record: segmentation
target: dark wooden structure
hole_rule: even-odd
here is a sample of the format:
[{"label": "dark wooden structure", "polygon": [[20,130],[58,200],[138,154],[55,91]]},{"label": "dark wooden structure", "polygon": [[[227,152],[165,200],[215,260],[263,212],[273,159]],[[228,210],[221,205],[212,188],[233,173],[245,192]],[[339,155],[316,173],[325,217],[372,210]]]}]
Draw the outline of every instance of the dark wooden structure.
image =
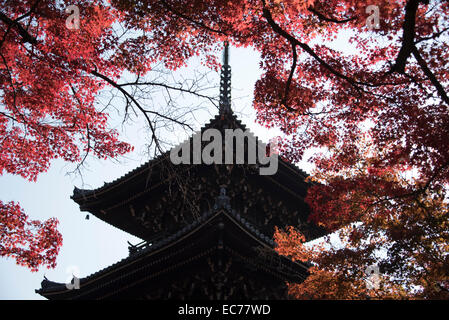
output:
[{"label": "dark wooden structure", "polygon": [[[285,282],[302,282],[307,275],[307,265],[300,263],[295,263],[275,253],[272,238],[275,226],[282,227],[293,225],[302,231],[309,240],[322,236],[323,231],[307,222],[309,210],[304,200],[308,186],[305,173],[296,167],[280,159],[277,173],[273,175],[260,175],[257,166],[245,163],[238,165],[212,164],[172,165],[168,152],[135,169],[124,176],[95,190],[83,190],[75,188],[72,198],[80,207],[81,211],[87,211],[104,221],[144,240],[141,244],[129,246],[129,256],[113,265],[79,280],[80,288],[69,290],[65,284],[44,280],[41,288],[35,291],[49,299],[288,299]],[[224,65],[222,71],[219,114],[200,130],[214,128],[220,130],[235,128],[246,129],[233,113],[230,106],[230,72],[226,48]]]}]

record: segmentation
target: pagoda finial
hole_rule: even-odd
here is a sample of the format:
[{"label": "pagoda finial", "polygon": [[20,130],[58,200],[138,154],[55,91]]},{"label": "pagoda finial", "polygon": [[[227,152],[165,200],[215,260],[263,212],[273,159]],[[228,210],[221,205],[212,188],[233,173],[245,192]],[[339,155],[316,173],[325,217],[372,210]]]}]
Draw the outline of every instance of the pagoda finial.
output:
[{"label": "pagoda finial", "polygon": [[225,41],[224,44],[223,65],[221,70],[220,91],[220,97],[219,108],[220,114],[226,113],[231,111],[231,68],[229,64],[229,45],[228,41]]}]

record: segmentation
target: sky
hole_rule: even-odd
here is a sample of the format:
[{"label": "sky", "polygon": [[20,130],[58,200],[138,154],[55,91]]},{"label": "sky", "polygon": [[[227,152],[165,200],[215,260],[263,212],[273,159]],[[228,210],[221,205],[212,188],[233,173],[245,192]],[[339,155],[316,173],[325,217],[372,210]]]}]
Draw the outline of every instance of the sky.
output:
[{"label": "sky", "polygon": [[[36,293],[45,275],[51,281],[66,283],[70,281],[73,274],[79,277],[85,277],[114,263],[128,256],[128,241],[134,244],[142,241],[90,215],[86,220],[86,212],[81,212],[77,204],[70,199],[74,186],[86,188],[97,188],[108,182],[116,179],[150,159],[145,152],[144,142],[150,133],[139,126],[125,126],[120,136],[135,146],[135,151],[116,161],[110,160],[102,161],[90,157],[81,176],[68,174],[75,166],[56,159],[48,171],[40,175],[34,184],[20,177],[7,174],[0,176],[0,200],[5,202],[12,201],[18,202],[31,219],[44,220],[55,216],[59,221],[58,229],[63,237],[63,244],[57,259],[56,269],[41,268],[38,272],[32,272],[27,268],[16,265],[14,260],[9,258],[0,258],[0,299],[45,299]],[[249,48],[230,48],[230,63],[232,70],[232,109],[253,133],[267,143],[270,138],[281,134],[277,129],[267,129],[255,123],[255,113],[252,107],[252,102],[254,86],[262,71],[259,67],[259,54]],[[197,112],[197,130],[218,112],[215,106],[209,102],[205,110]],[[187,77],[204,70],[198,60],[189,61],[188,66],[177,71],[177,74]],[[182,100],[178,100],[178,104],[186,106],[194,105],[192,98],[185,95]],[[209,78],[217,87],[219,82],[219,73],[210,73]],[[115,119],[111,119],[112,123],[121,123],[120,116],[115,115]],[[305,162],[298,165],[308,172],[308,166]],[[180,142],[185,138],[182,133],[175,138]]]}]

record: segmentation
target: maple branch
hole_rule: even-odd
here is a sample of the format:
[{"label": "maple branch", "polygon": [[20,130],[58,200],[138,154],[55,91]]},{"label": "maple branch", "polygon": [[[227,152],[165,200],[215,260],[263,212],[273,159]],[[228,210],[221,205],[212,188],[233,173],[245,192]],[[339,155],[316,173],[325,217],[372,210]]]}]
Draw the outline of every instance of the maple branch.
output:
[{"label": "maple branch", "polygon": [[[269,10],[266,5],[266,1],[262,0],[263,6],[263,16],[274,31],[275,32],[287,40],[293,45],[297,45],[317,61],[332,74],[338,78],[345,80],[357,90],[371,95],[375,95],[374,93],[362,87],[368,87],[375,88],[381,86],[390,84],[393,85],[400,85],[403,83],[385,83],[381,82],[377,83],[369,83],[355,80],[353,77],[348,76],[337,70],[315,53],[313,49],[307,44],[300,41],[281,27],[280,25],[275,22],[270,11]],[[412,26],[414,31],[414,20],[411,19],[416,16],[416,10],[414,11],[413,1],[409,1],[408,14],[408,21],[413,21],[413,23],[407,22],[404,26],[405,30],[409,30]],[[403,57],[407,51],[403,49],[403,53],[399,55],[398,63],[402,62]],[[385,77],[392,73],[392,70],[382,75]],[[425,0],[413,0],[419,2],[425,2]],[[404,61],[406,61],[409,54],[408,54]],[[406,41],[408,43],[409,35]],[[395,67],[391,68],[396,71]],[[413,43],[413,36],[412,39],[412,45]]]},{"label": "maple branch", "polygon": [[263,0],[264,5],[263,12],[263,16],[274,31],[289,41],[292,45],[296,45],[298,46],[310,55],[329,71],[336,76],[347,81],[359,89],[361,88],[357,85],[364,83],[357,82],[353,79],[347,76],[336,70],[330,65],[315,53],[311,47],[306,44],[301,42],[293,36],[279,26],[274,20],[271,13],[265,5],[265,0]]},{"label": "maple branch", "polygon": [[318,18],[324,21],[336,23],[340,24],[341,23],[346,23],[356,19],[357,18],[356,16],[349,18],[341,20],[340,20],[333,18],[328,17],[324,15],[314,8],[313,7],[309,7],[308,10],[309,11],[316,15]]},{"label": "maple branch", "polygon": [[126,97],[130,99],[141,111],[145,117],[149,125],[150,129],[152,133],[152,139],[155,143],[161,153],[163,152],[157,139],[155,129],[152,123],[150,118],[149,118],[146,110],[142,107],[140,105],[132,95],[130,94],[120,86],[114,81],[106,76],[101,74],[94,70],[91,73],[91,74],[100,78],[119,90]]},{"label": "maple branch", "polygon": [[34,4],[32,6],[29,11],[24,14],[16,19],[14,20],[18,22],[19,21],[26,17],[30,16],[35,10],[37,7],[40,1],[41,0],[36,0]]},{"label": "maple branch", "polygon": [[17,107],[17,102],[16,104],[17,99],[16,88],[15,89],[12,73],[7,63],[7,61],[3,54],[3,53],[0,52],[0,57],[1,57],[7,71],[10,84],[12,89],[13,101],[12,105],[13,107],[21,118],[22,118],[24,124],[27,123],[27,122],[24,115],[21,113]]},{"label": "maple branch", "polygon": [[207,99],[211,102],[216,106],[216,103],[214,99],[209,96],[201,94],[195,91],[188,89],[183,88],[181,87],[177,87],[169,85],[163,83],[153,82],[140,82],[136,81],[134,82],[125,83],[121,84],[117,84],[120,86],[141,85],[146,85],[164,87],[164,88],[178,91],[195,95],[201,98],[203,98]]},{"label": "maple branch", "polygon": [[91,138],[89,126],[90,125],[86,124],[87,146],[87,148],[82,160],[78,163],[76,168],[71,172],[74,173],[76,172],[81,173],[81,168],[86,160],[90,152],[91,148]]},{"label": "maple branch", "polygon": [[409,0],[405,7],[405,16],[403,26],[403,36],[401,48],[396,59],[395,63],[392,67],[389,72],[391,73],[396,72],[400,73],[404,73],[407,60],[411,54],[414,46],[415,29],[416,19],[416,13],[420,2],[424,2],[421,0]]},{"label": "maple branch", "polygon": [[435,33],[428,37],[424,37],[419,39],[415,41],[415,45],[423,41],[426,41],[435,39],[439,37],[445,32],[449,30],[449,27]]},{"label": "maple branch", "polygon": [[122,85],[118,84],[114,81],[108,77],[93,70],[91,74],[100,78],[108,83],[112,86],[120,91],[126,98],[133,102],[136,107],[142,112],[146,119],[149,125],[150,129],[152,133],[152,139],[155,143],[159,151],[163,153],[162,149],[156,135],[156,131],[148,115],[148,113],[154,114],[165,119],[172,121],[182,126],[186,126],[193,131],[193,128],[189,125],[178,120],[170,117],[165,116],[155,111],[147,110],[136,100],[134,96],[129,93],[129,92],[122,88]]},{"label": "maple branch", "polygon": [[37,39],[29,34],[27,30],[16,20],[11,19],[2,12],[0,12],[0,20],[6,23],[8,26],[15,27],[22,38],[23,38],[24,42],[27,42],[31,44],[37,44]]},{"label": "maple branch", "polygon": [[410,192],[389,197],[385,197],[381,198],[377,196],[376,196],[379,200],[372,203],[369,206],[365,211],[366,212],[371,207],[381,203],[387,201],[406,198],[410,197],[414,197],[412,198],[419,203],[418,196],[425,193],[428,189],[434,180],[445,170],[449,167],[449,161],[444,162],[440,167],[435,170],[431,177],[429,177],[429,178],[424,185],[415,190]]},{"label": "maple branch", "polygon": [[[19,21],[31,15],[36,9],[40,1],[41,0],[36,0],[34,4],[32,6],[29,11],[24,14],[13,21],[14,22],[21,28],[22,28],[27,35],[37,41],[37,40],[30,35],[29,35],[28,31],[19,24]],[[6,38],[8,34],[11,29],[15,24],[13,23],[11,24],[9,24],[7,29],[4,34],[3,38],[0,42],[0,47],[2,47],[4,42],[6,41]],[[7,15],[4,16],[7,18],[9,18],[5,16]],[[30,21],[31,23],[31,18]]]},{"label": "maple branch", "polygon": [[8,118],[14,122],[19,122],[18,119],[14,118],[14,117],[1,111],[0,110],[0,114],[3,115],[3,116]]},{"label": "maple branch", "polygon": [[438,93],[445,103],[449,104],[449,98],[444,88],[430,69],[427,64],[425,60],[424,60],[416,47],[417,46],[413,46],[412,51],[413,55],[417,61],[421,68],[425,74],[429,79],[433,85],[437,90]]},{"label": "maple branch", "polygon": [[228,34],[220,30],[214,29],[208,26],[201,22],[196,21],[189,17],[178,11],[168,4],[165,0],[161,0],[160,2],[162,3],[165,8],[173,13],[178,16],[194,24],[207,30],[212,32],[221,34],[225,35],[229,35]]},{"label": "maple branch", "polygon": [[[137,103],[137,102],[132,95],[122,88],[124,86],[130,85],[134,83],[129,83],[119,84],[114,81],[111,79],[95,71],[90,72],[96,76],[104,80],[114,87],[118,89],[127,97],[133,101],[136,106],[142,111],[146,113],[150,113],[165,119],[168,120],[172,121],[182,126],[186,126],[187,127],[191,130],[193,131],[193,128],[188,124],[184,122],[182,122],[176,119],[166,116],[158,112],[144,109],[141,105]],[[158,84],[159,85],[168,88],[171,86],[162,84]],[[175,89],[179,89],[180,88],[171,87],[171,88]],[[148,82],[148,84],[153,84],[155,83]],[[137,83],[140,84],[144,84],[142,83]],[[188,91],[186,90],[186,92],[190,92]]]},{"label": "maple branch", "polygon": [[292,108],[287,105],[287,101],[289,92],[289,90],[294,73],[296,69],[297,63],[297,57],[296,44],[292,43],[290,44],[292,45],[293,59],[292,66],[290,72],[289,77],[287,81],[284,95],[283,102],[284,106],[291,111],[295,111]]},{"label": "maple branch", "polygon": [[[91,148],[91,138],[89,130],[89,124],[86,124],[87,145],[87,148],[82,160],[78,163],[76,169],[72,171],[74,172],[77,171],[77,172],[81,172],[80,168],[82,167],[90,152]],[[69,84],[74,96],[81,108],[80,109],[83,114],[85,113],[83,109],[82,108],[82,103],[78,96],[76,91],[72,84],[70,82]]]}]

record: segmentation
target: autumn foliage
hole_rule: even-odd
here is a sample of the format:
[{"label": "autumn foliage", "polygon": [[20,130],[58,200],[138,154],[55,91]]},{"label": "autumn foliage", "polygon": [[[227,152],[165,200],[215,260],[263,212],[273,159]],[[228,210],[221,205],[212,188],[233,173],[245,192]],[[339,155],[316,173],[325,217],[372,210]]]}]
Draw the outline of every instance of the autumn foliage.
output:
[{"label": "autumn foliage", "polygon": [[[137,5],[127,0],[112,0],[110,4],[120,12],[120,17],[127,25],[147,31],[139,40],[142,49],[151,50],[171,67],[182,65],[191,56],[204,54],[206,63],[213,63],[212,54],[224,39],[236,46],[250,46],[261,53],[260,65],[263,72],[254,89],[254,103],[259,122],[269,127],[279,127],[286,135],[282,156],[293,162],[301,160],[306,149],[317,150],[311,160],[315,166],[307,199],[312,211],[311,219],[333,232],[339,230],[340,244],[335,246],[330,241],[313,256],[305,249],[300,250],[302,238],[294,233],[279,230],[276,236],[282,254],[314,262],[310,277],[301,285],[291,284],[291,293],[298,298],[448,298],[449,250],[447,187],[449,180],[449,99],[446,88],[449,76],[448,58],[449,3],[445,1],[414,0],[378,1],[332,0],[292,0],[190,1],[180,0],[142,1]],[[365,269],[374,264],[378,264],[381,280],[378,289],[367,289]],[[378,9],[377,24],[374,10],[371,5]]]},{"label": "autumn foliage", "polygon": [[[158,60],[171,70],[185,65],[190,57],[201,55],[206,65],[217,67],[214,55],[225,39],[235,46],[251,47],[261,53],[262,76],[255,85],[254,104],[259,122],[268,127],[278,127],[286,134],[282,156],[293,162],[301,161],[307,149],[317,150],[311,160],[315,166],[307,199],[312,211],[311,219],[332,232],[338,231],[339,246],[330,240],[319,247],[303,245],[304,239],[294,229],[280,230],[275,235],[279,252],[295,259],[312,262],[310,277],[301,285],[291,284],[290,291],[296,298],[448,298],[449,248],[447,187],[449,180],[449,101],[446,88],[449,78],[448,58],[449,2],[432,0],[360,1],[350,0],[244,0],[234,1],[212,0],[146,0],[142,1],[112,0],[107,7],[97,2],[79,2],[82,21],[80,30],[74,32],[65,29],[63,8],[48,1],[39,1],[35,12],[41,13],[27,27],[32,38],[27,39],[16,25],[2,20],[1,67],[2,109],[0,120],[2,135],[0,170],[20,175],[33,180],[39,172],[45,171],[51,159],[57,157],[70,161],[79,161],[81,152],[90,149],[99,157],[111,157],[128,151],[130,147],[116,139],[116,132],[107,129],[107,115],[94,109],[95,94],[106,84],[111,84],[124,69],[137,74],[144,73]],[[2,6],[6,15],[24,27],[29,15],[24,17],[35,1],[20,1],[22,5],[14,8]],[[374,264],[379,266],[381,280],[378,289],[367,289],[365,269]],[[111,28],[114,21],[137,33],[119,41]],[[374,11],[366,9],[371,5],[377,6],[379,25],[373,25]]]},{"label": "autumn foliage", "polygon": [[29,267],[33,271],[37,271],[40,265],[46,265],[49,267],[55,267],[56,263],[55,261],[62,241],[62,236],[56,229],[58,222],[54,217],[44,222],[34,220],[30,221],[19,205],[11,202],[6,205],[0,202],[0,256],[5,256],[14,258],[17,262],[17,264]]},{"label": "autumn foliage", "polygon": [[[69,1],[18,1],[0,1],[0,137],[0,174],[8,173],[21,176],[31,181],[36,181],[37,176],[48,169],[51,160],[59,158],[69,162],[80,162],[88,153],[100,158],[115,157],[131,150],[131,146],[118,140],[118,133],[108,128],[108,115],[95,107],[95,96],[105,85],[104,81],[91,75],[93,71],[115,79],[123,69],[108,57],[108,53],[116,44],[111,25],[116,18],[111,9],[100,5],[101,1],[77,1],[83,13],[83,28],[74,31],[67,28],[65,8],[69,5]],[[56,256],[63,240],[56,228],[57,219],[50,219],[44,222],[30,221],[15,202],[0,203],[0,227],[2,232],[0,244],[0,255],[15,257],[18,263],[29,267],[35,271],[39,265],[54,266]]]}]

